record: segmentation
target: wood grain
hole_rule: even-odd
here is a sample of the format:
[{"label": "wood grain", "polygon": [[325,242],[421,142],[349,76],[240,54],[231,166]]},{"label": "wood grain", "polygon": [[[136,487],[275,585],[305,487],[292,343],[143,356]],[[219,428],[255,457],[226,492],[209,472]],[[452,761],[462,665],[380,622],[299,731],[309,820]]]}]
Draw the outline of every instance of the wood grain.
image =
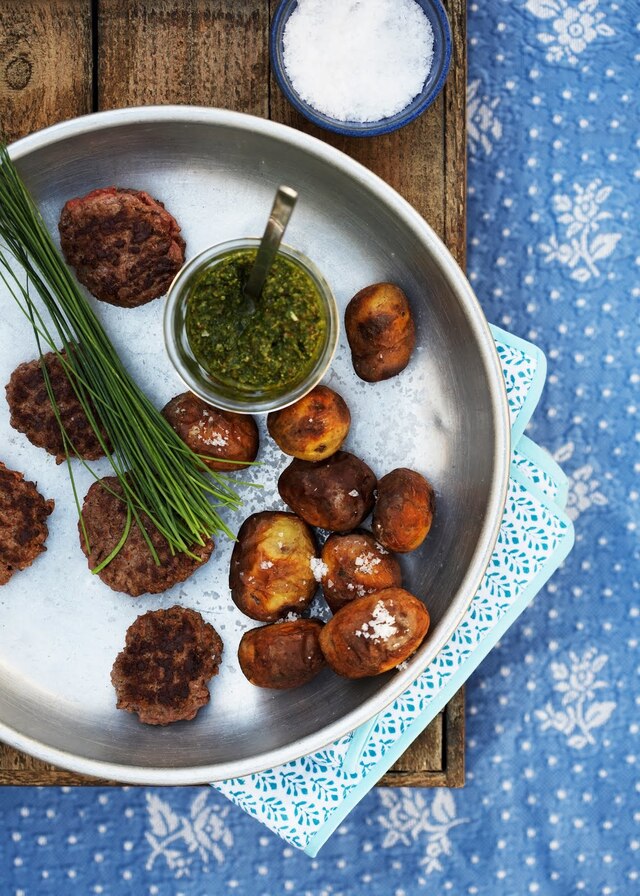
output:
[{"label": "wood grain", "polygon": [[437,716],[389,771],[378,781],[378,786],[429,787],[463,787],[465,782],[465,703],[464,688],[461,688],[449,702],[441,716]]},{"label": "wood grain", "polygon": [[349,155],[381,177],[409,201],[444,239],[444,204],[445,186],[443,97],[441,96],[425,114],[399,131],[370,138],[345,137],[322,130],[308,121],[288,103],[272,75],[271,118],[319,138]]},{"label": "wood grain", "polygon": [[0,131],[8,143],[43,127],[92,111],[92,45],[91,0],[3,0],[0,4]]},{"label": "wood grain", "polygon": [[228,108],[268,118],[268,36],[269,14],[268,3],[227,0],[149,0],[143,3],[133,3],[128,0],[99,0],[97,62],[97,101],[100,109],[153,104],[192,104]]},{"label": "wood grain", "polygon": [[460,266],[466,269],[466,207],[467,185],[466,136],[466,94],[467,72],[466,37],[466,3],[461,0],[451,0],[446,4],[452,28],[452,58],[450,70],[443,94],[444,160],[444,223],[443,238],[447,246]]},{"label": "wood grain", "polygon": [[[0,122],[9,141],[57,121],[98,109],[150,104],[188,103],[229,108],[276,120],[308,132],[347,153],[386,180],[418,210],[444,240],[461,266],[465,262],[466,161],[465,156],[466,0],[450,0],[446,3],[453,31],[453,59],[444,92],[425,114],[400,131],[370,139],[344,138],[313,127],[287,103],[270,73],[268,51],[269,18],[276,0],[149,0],[134,3],[124,0],[0,0]],[[462,689],[379,783],[394,786],[461,786],[464,782],[464,693]],[[0,784],[113,784],[61,770],[0,744]]]}]

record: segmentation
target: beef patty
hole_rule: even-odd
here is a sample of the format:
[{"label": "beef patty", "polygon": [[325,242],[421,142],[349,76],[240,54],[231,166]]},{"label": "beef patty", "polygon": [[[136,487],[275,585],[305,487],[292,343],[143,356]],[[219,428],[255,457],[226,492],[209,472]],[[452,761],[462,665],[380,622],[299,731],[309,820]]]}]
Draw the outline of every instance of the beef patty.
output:
[{"label": "beef patty", "polygon": [[62,211],[59,224],[62,251],[68,263],[75,268],[77,278],[98,299],[117,306],[131,308],[144,304],[164,294],[184,262],[185,242],[180,233],[180,227],[162,203],[142,191],[112,187],[94,190],[85,196],[68,200]]},{"label": "beef patty", "polygon": [[[10,411],[10,425],[26,435],[30,442],[55,456],[57,463],[61,463],[66,457],[61,431],[50,401],[39,358],[21,364],[14,370],[6,387],[6,395]],[[104,452],[100,443],[89,422],[59,359],[53,351],[43,356],[61,420],[79,456],[86,460],[94,460],[103,456]],[[108,444],[106,433],[101,429],[104,441]]]},{"label": "beef patty", "polygon": [[[191,549],[199,560],[182,552],[172,553],[168,542],[145,514],[141,513],[141,521],[161,563],[157,565],[137,523],[132,521],[129,533],[121,549],[111,561],[97,574],[104,583],[114,590],[137,597],[145,593],[160,593],[185,580],[209,558],[214,548],[213,539],[208,539],[204,545],[194,545]],[[114,476],[108,476],[92,484],[85,497],[82,509],[82,519],[88,537],[90,550],[87,546],[80,520],[78,526],[81,547],[88,559],[89,568],[93,569],[109,556],[119,542],[126,527],[127,508],[121,497],[123,493],[119,480]]]},{"label": "beef patty", "polygon": [[47,518],[54,509],[54,500],[44,500],[33,482],[25,480],[22,473],[9,469],[0,461],[0,585],[6,584],[14,573],[30,566],[37,556],[46,550],[44,543],[48,535]]},{"label": "beef patty", "polygon": [[222,640],[214,628],[197,611],[174,605],[171,609],[150,611],[138,617],[127,631],[125,647],[118,655],[112,668],[111,679],[116,691],[118,708],[137,713],[141,722],[154,725],[166,725],[176,721],[193,719],[200,708],[211,700],[207,683],[218,671],[223,649]]}]

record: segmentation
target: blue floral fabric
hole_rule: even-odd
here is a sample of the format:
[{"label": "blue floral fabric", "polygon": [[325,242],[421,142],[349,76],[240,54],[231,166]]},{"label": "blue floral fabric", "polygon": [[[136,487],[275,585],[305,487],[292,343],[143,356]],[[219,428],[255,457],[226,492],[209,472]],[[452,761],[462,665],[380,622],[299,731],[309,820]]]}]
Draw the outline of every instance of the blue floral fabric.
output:
[{"label": "blue floral fabric", "polygon": [[136,789],[3,788],[0,792],[0,892],[9,896],[146,893],[150,896],[200,896],[229,893],[340,896],[365,892],[381,896],[441,893],[505,896],[528,894],[628,894],[639,892],[640,786],[638,771],[638,520],[640,456],[638,423],[640,266],[637,212],[640,202],[640,119],[637,88],[640,53],[640,6],[636,0],[496,0],[469,5],[469,274],[489,320],[541,346],[549,360],[549,374],[542,400],[527,433],[552,451],[569,476],[568,513],[576,526],[576,546],[563,566],[467,683],[467,785],[461,790],[374,790],[356,807],[315,860],[291,848],[209,788]]}]

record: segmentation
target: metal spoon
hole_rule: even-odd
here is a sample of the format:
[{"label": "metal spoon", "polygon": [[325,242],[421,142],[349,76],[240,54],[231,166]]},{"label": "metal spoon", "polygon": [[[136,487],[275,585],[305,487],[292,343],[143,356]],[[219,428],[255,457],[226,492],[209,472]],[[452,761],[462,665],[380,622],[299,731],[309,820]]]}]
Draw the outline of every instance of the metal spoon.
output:
[{"label": "metal spoon", "polygon": [[298,195],[297,191],[287,186],[281,185],[277,191],[268,221],[251,271],[244,290],[249,313],[253,312],[260,296],[267,276],[278,250],[291,215],[295,206]]}]

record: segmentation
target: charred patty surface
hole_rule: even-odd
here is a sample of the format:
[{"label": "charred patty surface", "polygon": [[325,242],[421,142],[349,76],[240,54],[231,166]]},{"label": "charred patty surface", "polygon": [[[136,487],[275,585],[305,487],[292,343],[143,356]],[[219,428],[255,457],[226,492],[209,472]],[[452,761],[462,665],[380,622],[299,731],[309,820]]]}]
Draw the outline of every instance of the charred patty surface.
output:
[{"label": "charred patty surface", "polygon": [[62,250],[67,261],[75,269],[77,278],[96,298],[114,305],[129,308],[144,304],[166,293],[173,278],[184,263],[185,243],[178,224],[162,203],[143,191],[109,187],[94,190],[85,196],[69,200],[62,210],[59,227]]},{"label": "charred patty surface", "polygon": [[[61,463],[65,458],[65,449],[59,424],[50,401],[39,358],[21,364],[14,370],[6,387],[6,396],[10,411],[10,425],[26,436],[32,444],[45,450],[56,457],[56,462]],[[93,430],[58,357],[53,351],[43,356],[61,420],[78,454],[85,460],[94,460],[103,456],[104,452],[98,438]],[[107,443],[106,434],[103,430],[103,438]]]},{"label": "charred patty surface", "polygon": [[[167,541],[145,514],[141,514],[141,520],[160,560],[161,565],[157,565],[140,529],[134,520],[124,544],[114,558],[97,574],[104,583],[114,590],[137,597],[145,593],[161,593],[187,578],[209,559],[215,544],[211,538],[203,545],[194,545],[192,551],[199,559],[195,559],[182,552],[172,554]],[[119,496],[123,494],[118,477],[112,476],[96,481],[89,489],[83,503],[82,518],[88,537],[90,549],[88,550],[80,522],[78,526],[81,547],[88,559],[89,568],[93,569],[111,554],[119,542],[126,528],[127,516],[126,506]]]},{"label": "charred patty surface", "polygon": [[0,461],[0,585],[6,584],[14,573],[31,565],[35,558],[46,549],[44,543],[48,534],[47,518],[54,508],[54,501],[44,499],[33,482],[25,480],[22,473],[9,469]]},{"label": "charred patty surface", "polygon": [[223,649],[222,639],[197,611],[175,605],[171,609],[150,611],[137,618],[127,631],[124,650],[118,654],[112,669],[111,679],[116,691],[118,708],[138,714],[141,722],[154,725],[166,725],[177,721],[193,719],[200,708],[211,700],[207,683],[218,671]]}]

